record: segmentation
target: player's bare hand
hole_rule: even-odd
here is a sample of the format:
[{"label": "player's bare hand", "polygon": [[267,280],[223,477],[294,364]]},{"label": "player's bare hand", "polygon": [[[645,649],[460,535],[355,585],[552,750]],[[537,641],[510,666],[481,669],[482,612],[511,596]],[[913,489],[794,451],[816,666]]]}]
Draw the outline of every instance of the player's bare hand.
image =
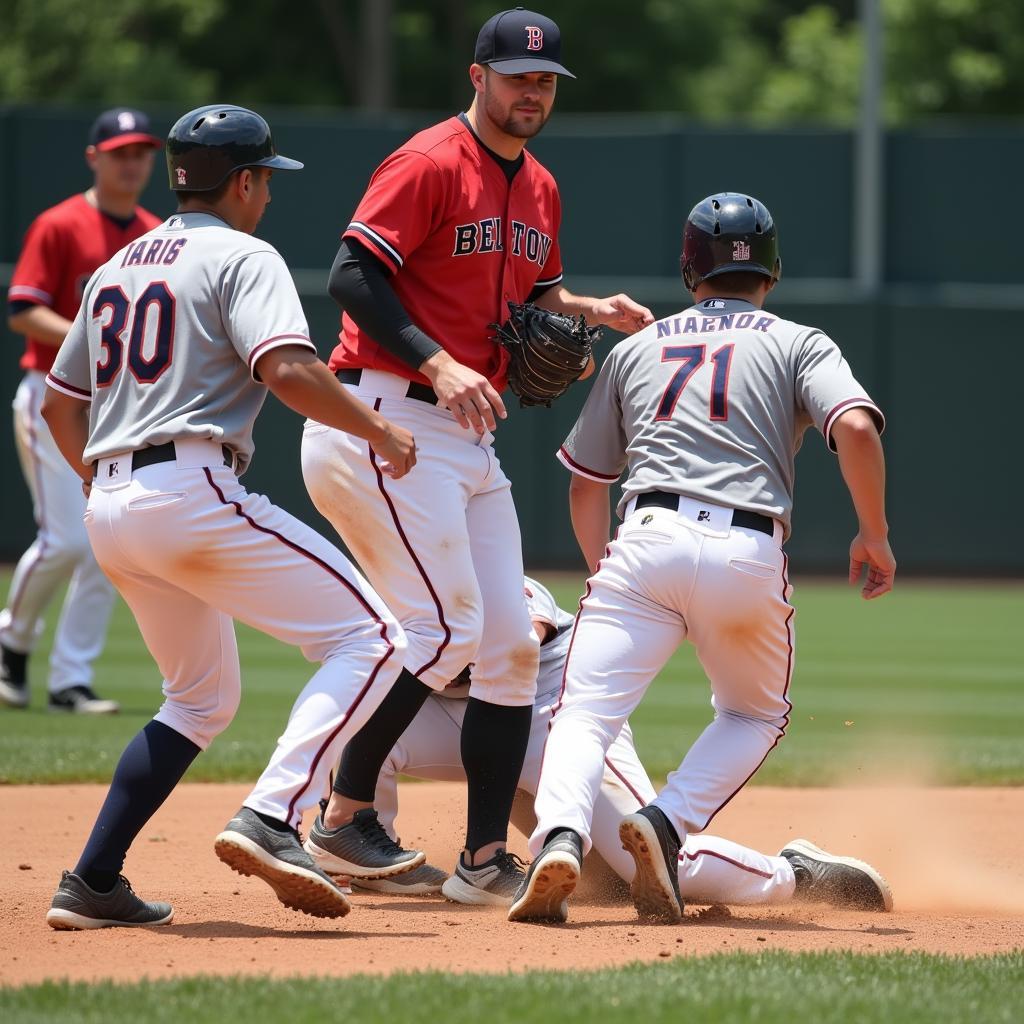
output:
[{"label": "player's bare hand", "polygon": [[896,561],[887,539],[883,537],[873,538],[858,533],[851,544],[850,553],[849,581],[853,586],[861,579],[862,573],[866,573],[861,593],[865,599],[871,599],[881,596],[893,589]]},{"label": "player's bare hand", "polygon": [[653,323],[655,318],[651,310],[637,303],[625,294],[622,293],[599,300],[594,311],[597,318],[596,322],[628,335],[635,333]]},{"label": "player's bare hand", "polygon": [[485,377],[442,352],[438,352],[423,363],[420,369],[430,380],[441,406],[447,407],[451,411],[462,428],[472,429],[478,434],[495,430],[497,418],[503,419],[508,416],[500,395]]},{"label": "player's bare hand", "polygon": [[385,426],[386,434],[381,440],[370,442],[370,446],[380,459],[379,467],[384,474],[396,480],[407,474],[417,462],[415,438],[409,431],[388,421]]}]

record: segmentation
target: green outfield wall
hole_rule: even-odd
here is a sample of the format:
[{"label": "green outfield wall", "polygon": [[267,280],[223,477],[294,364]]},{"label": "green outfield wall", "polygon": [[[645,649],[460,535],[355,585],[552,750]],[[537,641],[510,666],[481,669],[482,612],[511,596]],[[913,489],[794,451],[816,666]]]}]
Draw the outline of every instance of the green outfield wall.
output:
[{"label": "green outfield wall", "polygon": [[[839,342],[861,380],[886,411],[891,535],[903,571],[937,574],[1024,575],[1024,546],[1015,527],[1024,502],[1020,449],[1014,428],[1024,367],[1024,256],[1024,204],[1013,199],[1024,154],[1024,123],[961,126],[936,125],[888,133],[887,140],[884,283],[877,295],[860,295],[852,282],[854,138],[842,131],[713,129],[666,116],[556,117],[530,148],[556,173],[564,202],[562,244],[569,287],[594,294],[626,289],[664,316],[687,303],[676,273],[681,225],[691,204],[707,193],[726,189],[754,193],[771,207],[781,228],[784,276],[770,307],[788,318],[821,326]],[[293,269],[320,352],[328,355],[337,329],[337,312],[323,287],[339,236],[375,164],[412,132],[434,120],[423,114],[376,117],[288,110],[269,113],[280,150],[307,162],[302,175],[279,174],[261,233],[280,249]],[[94,110],[60,108],[0,108],[0,274],[5,285],[24,231],[34,214],[89,182],[81,153]],[[584,383],[552,409],[513,410],[496,442],[520,509],[527,563],[536,568],[580,565],[566,511],[567,472],[552,457],[586,395]],[[842,571],[855,522],[835,462],[818,435],[810,435],[798,458],[796,515],[789,550],[795,571]],[[299,467],[300,420],[271,399],[257,429],[257,455],[245,483],[327,530],[304,496]],[[31,509],[7,426],[0,434],[4,500],[0,506],[0,559],[13,560],[32,537]],[[19,339],[1,330],[0,401],[6,409],[18,383]],[[160,167],[143,201],[160,215],[173,209]],[[165,130],[178,111],[153,110],[158,132]]]}]

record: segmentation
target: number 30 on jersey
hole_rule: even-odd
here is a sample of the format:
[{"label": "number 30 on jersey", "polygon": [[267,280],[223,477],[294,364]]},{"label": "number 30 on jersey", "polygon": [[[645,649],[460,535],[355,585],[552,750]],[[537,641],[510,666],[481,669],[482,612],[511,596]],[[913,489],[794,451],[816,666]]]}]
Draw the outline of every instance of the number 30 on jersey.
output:
[{"label": "number 30 on jersey", "polygon": [[[109,316],[101,326],[101,342],[104,352],[96,367],[96,387],[109,387],[119,374],[125,361],[136,380],[142,384],[153,384],[172,362],[175,307],[175,299],[166,282],[158,281],[149,284],[133,304],[120,286],[107,286],[98,292],[92,308],[92,319],[102,319],[108,309]],[[151,317],[156,317],[151,355],[146,354],[147,323]],[[130,320],[130,328],[126,347],[124,335]]]}]

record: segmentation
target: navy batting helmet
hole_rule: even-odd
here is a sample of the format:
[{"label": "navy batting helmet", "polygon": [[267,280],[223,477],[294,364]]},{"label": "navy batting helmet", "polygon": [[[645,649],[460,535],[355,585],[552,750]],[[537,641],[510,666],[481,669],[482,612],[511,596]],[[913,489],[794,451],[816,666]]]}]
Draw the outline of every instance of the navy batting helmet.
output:
[{"label": "navy batting helmet", "polygon": [[215,189],[235,170],[256,166],[287,170],[302,169],[303,163],[276,154],[269,126],[259,114],[245,108],[226,104],[215,104],[198,108],[182,116],[171,129],[166,144],[166,151],[170,188],[175,191],[209,191]]},{"label": "navy batting helmet", "polygon": [[739,271],[757,273],[778,281],[782,268],[776,229],[770,212],[760,201],[740,193],[719,193],[703,200],[693,208],[684,227],[683,248],[680,263],[684,283],[691,292],[703,281],[720,274]]}]

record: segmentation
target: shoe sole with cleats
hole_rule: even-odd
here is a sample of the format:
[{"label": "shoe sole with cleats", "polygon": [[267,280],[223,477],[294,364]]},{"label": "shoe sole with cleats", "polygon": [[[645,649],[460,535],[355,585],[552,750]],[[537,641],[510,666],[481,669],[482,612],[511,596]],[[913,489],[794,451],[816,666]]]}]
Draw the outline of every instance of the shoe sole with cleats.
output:
[{"label": "shoe sole with cleats", "polygon": [[547,921],[561,923],[566,921],[568,916],[567,899],[575,890],[580,878],[580,865],[570,854],[560,851],[555,851],[546,856],[542,854],[535,865],[531,865],[531,869],[527,879],[525,892],[513,902],[508,915],[508,921]]},{"label": "shoe sole with cleats", "polygon": [[225,831],[217,836],[214,844],[217,857],[240,875],[259,877],[272,888],[282,904],[292,909],[315,917],[338,918],[347,915],[351,908],[349,901],[337,886],[310,871],[277,859],[247,837],[231,831]]},{"label": "shoe sole with cleats", "polygon": [[667,875],[667,869],[654,825],[645,816],[634,814],[625,818],[620,825],[619,834],[622,845],[633,857],[637,870],[630,886],[630,893],[639,916],[643,920],[660,923],[679,923],[682,919],[682,909],[671,882]]}]

